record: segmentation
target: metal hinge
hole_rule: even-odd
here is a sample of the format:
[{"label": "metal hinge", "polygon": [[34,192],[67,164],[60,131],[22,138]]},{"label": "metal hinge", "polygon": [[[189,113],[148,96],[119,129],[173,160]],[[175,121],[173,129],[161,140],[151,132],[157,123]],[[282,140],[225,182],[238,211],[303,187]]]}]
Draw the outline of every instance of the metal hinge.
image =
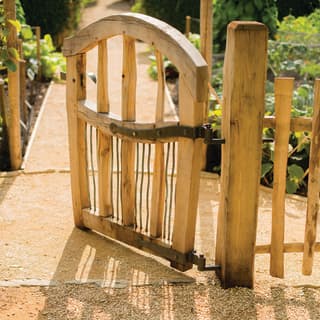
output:
[{"label": "metal hinge", "polygon": [[176,125],[167,126],[159,128],[144,129],[130,128],[111,123],[109,127],[111,132],[114,134],[119,134],[123,136],[131,137],[139,139],[143,139],[154,140],[167,138],[174,137],[180,137],[194,139],[203,138],[205,144],[224,144],[226,140],[222,139],[218,139],[214,137],[214,132],[211,128],[211,124],[205,124],[201,126],[197,127],[193,127]]},{"label": "metal hinge", "polygon": [[196,251],[192,251],[189,255],[188,260],[191,262],[195,265],[197,265],[198,270],[201,271],[215,271],[221,269],[221,266],[219,265],[206,265],[206,259],[204,255],[202,254],[197,254],[197,252]]}]

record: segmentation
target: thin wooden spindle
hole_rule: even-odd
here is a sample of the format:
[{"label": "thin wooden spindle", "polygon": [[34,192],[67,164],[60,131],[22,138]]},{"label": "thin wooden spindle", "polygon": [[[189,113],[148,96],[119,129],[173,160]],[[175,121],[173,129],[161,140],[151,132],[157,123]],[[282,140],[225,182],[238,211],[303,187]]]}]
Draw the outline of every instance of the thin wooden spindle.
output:
[{"label": "thin wooden spindle", "polygon": [[42,78],[42,74],[41,57],[41,28],[40,26],[36,26],[35,28],[36,34],[36,41],[37,47],[36,52],[38,68],[37,78],[40,82]]},{"label": "thin wooden spindle", "polygon": [[[163,219],[164,206],[165,196],[165,181],[164,158],[164,145],[161,143],[155,143],[155,153],[153,182],[152,189],[151,205],[150,228],[150,235],[154,237],[160,237],[162,233]],[[157,50],[155,50],[156,60],[157,64],[158,78],[157,105],[156,106],[156,123],[163,121],[164,110],[165,92],[165,77],[163,61],[163,57],[161,53]]]},{"label": "thin wooden spindle", "polygon": [[151,172],[151,153],[152,147],[151,149],[151,144],[148,144],[148,148],[147,167],[147,183],[146,202],[146,211],[147,215],[146,216],[145,231],[148,232],[149,230],[150,211],[149,206],[150,208],[150,203],[149,198],[150,190]]},{"label": "thin wooden spindle", "polygon": [[[112,216],[111,183],[111,138],[98,129],[98,143],[97,154],[98,172],[99,206],[99,216]],[[109,112],[108,82],[107,53],[107,45],[106,40],[103,40],[98,43],[98,68],[97,91],[97,112],[102,112],[106,113]]]},{"label": "thin wooden spindle", "polygon": [[[135,121],[136,101],[136,62],[135,39],[124,34],[123,39],[123,63],[122,86],[122,120],[127,121]],[[121,172],[122,208],[123,225],[134,225],[135,191],[135,143],[124,139],[122,143],[121,162],[122,171]]]},{"label": "thin wooden spindle", "polygon": [[294,78],[276,78],[274,87],[275,95],[275,114],[276,120],[275,137],[274,160],[274,171],[272,201],[272,225],[270,267],[270,274],[275,277],[283,278],[284,274],[284,241],[285,219],[285,204],[286,182],[289,137],[290,131],[290,115],[294,82]]},{"label": "thin wooden spindle", "polygon": [[319,210],[320,173],[320,145],[319,141],[320,133],[320,79],[315,80],[314,93],[314,109],[312,123],[312,136],[310,153],[309,158],[309,168],[308,191],[307,213],[305,231],[303,262],[302,273],[309,276],[312,272],[314,250],[315,250],[318,214]]}]

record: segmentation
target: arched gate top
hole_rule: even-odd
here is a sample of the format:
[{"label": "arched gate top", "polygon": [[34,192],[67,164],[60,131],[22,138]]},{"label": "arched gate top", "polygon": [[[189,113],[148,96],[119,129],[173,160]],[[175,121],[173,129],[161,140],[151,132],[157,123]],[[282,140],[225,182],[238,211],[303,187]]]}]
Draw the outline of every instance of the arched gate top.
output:
[{"label": "arched gate top", "polygon": [[84,53],[96,46],[99,41],[123,34],[133,37],[151,45],[158,49],[162,54],[167,56],[176,66],[185,79],[188,87],[195,101],[200,102],[206,101],[207,97],[207,89],[208,77],[207,64],[197,49],[186,39],[184,35],[166,23],[155,18],[141,14],[128,13],[123,14],[108,16],[93,23],[81,30],[73,36],[65,39],[63,47],[63,53],[66,57]]}]

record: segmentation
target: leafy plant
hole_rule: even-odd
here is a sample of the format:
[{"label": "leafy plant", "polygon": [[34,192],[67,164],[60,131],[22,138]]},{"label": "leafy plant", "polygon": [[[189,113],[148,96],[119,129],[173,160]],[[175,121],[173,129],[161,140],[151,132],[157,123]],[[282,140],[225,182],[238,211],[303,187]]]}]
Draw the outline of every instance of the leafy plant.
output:
[{"label": "leafy plant", "polygon": [[[7,29],[4,9],[2,0],[0,0],[0,69],[6,68],[10,71],[16,71],[17,67],[16,68],[16,63],[19,59],[19,55],[16,49],[12,47],[8,47],[7,41],[7,37],[9,33],[8,29]],[[9,23],[17,29],[17,32],[19,32],[21,28],[21,26],[18,20],[10,20],[9,18],[8,23]]]},{"label": "leafy plant", "polygon": [[[58,78],[59,71],[66,71],[66,66],[65,59],[61,53],[57,52],[52,40],[51,36],[47,33],[41,41],[41,73],[45,80],[48,80]],[[28,41],[23,41],[23,47],[24,57],[28,60],[27,69],[27,75],[32,81],[38,73],[39,67],[37,59],[37,52],[36,41],[33,35]]]},{"label": "leafy plant", "polygon": [[304,80],[314,80],[315,78],[320,76],[320,69],[319,65],[320,61],[320,8],[307,17],[300,17],[296,18],[292,16],[285,17],[279,25],[278,31],[275,37],[276,40],[269,40],[269,47],[268,51],[269,55],[269,66],[275,76],[282,75],[291,75]]},{"label": "leafy plant", "polygon": [[42,35],[46,34],[50,34],[55,41],[55,45],[59,48],[62,44],[63,38],[72,32],[78,26],[80,19],[80,13],[83,6],[83,0],[49,0],[45,1],[45,6],[43,0],[21,0],[26,16],[27,23],[33,26],[40,26]]},{"label": "leafy plant", "polygon": [[214,6],[213,27],[213,36],[215,47],[214,46],[215,51],[223,51],[225,47],[227,30],[227,25],[234,20],[253,20],[262,22],[267,25],[271,36],[275,35],[277,27],[277,9],[275,0],[269,0],[265,1],[261,0],[229,0],[225,1],[216,1]]}]

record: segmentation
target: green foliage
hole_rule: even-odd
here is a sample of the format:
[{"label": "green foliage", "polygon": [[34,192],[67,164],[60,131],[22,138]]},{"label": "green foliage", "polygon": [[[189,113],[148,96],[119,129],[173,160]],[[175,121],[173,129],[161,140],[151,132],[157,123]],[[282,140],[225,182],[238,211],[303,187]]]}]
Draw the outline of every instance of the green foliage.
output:
[{"label": "green foliage", "polygon": [[[286,187],[286,191],[289,193],[294,193],[305,194],[307,186],[307,178],[305,173],[309,165],[310,141],[310,134],[307,132],[291,132],[289,137],[288,154],[288,163]],[[301,117],[299,116],[311,117],[313,112],[313,98],[314,94],[312,85],[304,83],[297,86],[293,93],[292,107],[291,112],[291,117]],[[261,182],[268,186],[272,186],[273,180],[273,169],[274,143],[265,143],[263,146],[263,150],[261,176]],[[274,115],[274,101],[273,86],[269,84],[267,85],[266,102],[266,115]],[[274,138],[274,129],[264,129],[264,136],[270,138]]]},{"label": "green foliage", "polygon": [[[4,1],[0,0],[0,69],[6,68],[10,71],[16,71],[17,67],[16,68],[16,63],[19,59],[19,55],[16,49],[15,48],[11,48],[7,46],[7,37],[9,32],[6,26],[6,20],[5,22],[4,11],[3,2]],[[21,25],[19,21],[17,20],[8,20],[9,23],[16,28],[18,33],[21,29]]]},{"label": "green foliage", "polygon": [[41,34],[50,34],[54,39],[56,46],[61,47],[63,38],[75,29],[77,28],[80,18],[80,12],[83,4],[83,0],[48,0],[44,2],[43,0],[21,0],[26,16],[27,23],[32,26],[41,26]]},{"label": "green foliage", "polygon": [[320,69],[319,65],[320,61],[320,8],[307,17],[300,17],[296,18],[292,16],[285,17],[279,25],[278,31],[275,37],[276,40],[269,40],[269,65],[275,76],[282,75],[291,75],[304,80],[314,80],[315,78],[320,76]]},{"label": "green foliage", "polygon": [[[41,41],[41,67],[42,75],[45,80],[55,79],[59,77],[59,71],[66,71],[66,66],[65,59],[61,53],[57,52],[55,47],[53,44],[51,36],[47,33]],[[23,48],[24,56],[28,62],[27,65],[27,74],[30,79],[33,80],[38,72],[39,68],[38,61],[36,60],[37,54],[36,39],[33,37],[23,42]]]},{"label": "green foliage", "polygon": [[173,26],[182,32],[186,31],[185,30],[185,17],[189,15],[194,18],[199,18],[200,8],[200,1],[188,0],[137,0],[135,4],[132,8],[132,11],[141,13],[149,15],[157,18],[164,21]]},{"label": "green foliage", "polygon": [[271,37],[275,35],[277,24],[277,9],[275,0],[235,0],[228,0],[224,1],[217,1],[214,6],[213,29],[213,42],[215,46],[215,51],[223,51],[225,47],[227,30],[227,26],[231,21],[238,20],[252,20],[262,22],[267,25]]}]

